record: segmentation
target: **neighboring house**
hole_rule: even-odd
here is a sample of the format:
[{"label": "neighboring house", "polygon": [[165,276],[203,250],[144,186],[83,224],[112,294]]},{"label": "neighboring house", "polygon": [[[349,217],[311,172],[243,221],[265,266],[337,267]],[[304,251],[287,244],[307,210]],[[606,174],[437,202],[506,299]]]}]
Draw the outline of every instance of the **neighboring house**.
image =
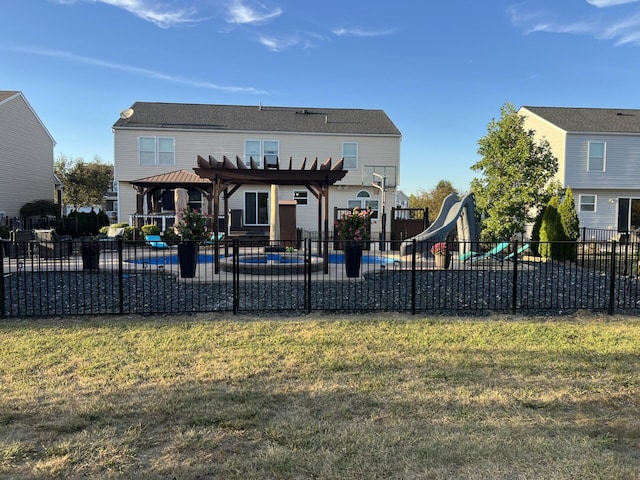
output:
[{"label": "neighboring house", "polygon": [[54,174],[54,151],[55,141],[22,93],[18,91],[0,91],[0,171],[0,211],[7,217],[18,217],[20,208],[26,203],[41,199],[54,199],[55,190],[60,188],[60,183]]},{"label": "neighboring house", "polygon": [[534,130],[538,139],[546,138],[559,162],[558,178],[563,188],[572,187],[581,227],[626,231],[640,229],[640,110],[621,109],[544,107],[522,106],[518,113],[525,117],[525,128]]},{"label": "neighboring house", "polygon": [[[330,158],[335,163],[344,158],[344,167],[349,173],[331,189],[330,207],[347,208],[358,207],[375,209],[377,219],[381,208],[381,191],[371,184],[381,178],[375,174],[386,177],[386,198],[390,200],[385,210],[390,213],[399,179],[401,134],[383,110],[216,105],[137,102],[121,114],[121,118],[113,125],[115,174],[118,185],[118,220],[127,223],[140,205],[136,203],[136,193],[131,184],[137,180],[152,180],[173,172],[172,177],[185,176],[180,170],[191,172],[196,168],[198,155],[223,160],[224,156],[235,162],[238,157],[248,164],[251,157],[260,167],[288,169],[290,161],[293,169],[300,169],[306,157],[307,168],[317,158],[319,164]],[[229,198],[229,209],[242,212],[242,223],[246,226],[269,226],[270,185],[242,187]],[[296,201],[296,227],[314,231],[318,224],[318,200],[302,185],[278,188],[278,201]],[[168,183],[165,191],[156,192],[144,202],[145,213],[173,214],[172,186]],[[206,209],[202,188],[189,189],[189,205]],[[377,223],[372,228],[373,233],[380,231]]]}]

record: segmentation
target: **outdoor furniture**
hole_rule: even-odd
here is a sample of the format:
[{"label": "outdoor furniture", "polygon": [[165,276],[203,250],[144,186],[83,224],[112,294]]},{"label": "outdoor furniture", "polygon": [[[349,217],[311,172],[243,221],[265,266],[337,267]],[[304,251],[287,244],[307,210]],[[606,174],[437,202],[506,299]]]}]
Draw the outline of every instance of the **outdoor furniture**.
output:
[{"label": "outdoor furniture", "polygon": [[125,229],[122,227],[110,227],[107,232],[106,237],[99,238],[99,241],[103,250],[116,250],[118,240],[123,239],[124,237]]},{"label": "outdoor furniture", "polygon": [[10,249],[9,256],[16,258],[30,256],[32,256],[35,238],[33,230],[14,230],[10,232]]},{"label": "outdoor furniture", "polygon": [[471,257],[471,262],[474,262],[486,259],[493,259],[500,260],[502,259],[499,255],[510,246],[510,242],[499,242],[495,247],[483,254]]},{"label": "outdoor furniture", "polygon": [[35,237],[35,241],[38,246],[38,253],[41,258],[60,258],[73,255],[73,248],[72,237],[68,235],[58,235],[54,229],[37,229],[33,231]]},{"label": "outdoor furniture", "polygon": [[145,240],[147,244],[153,248],[161,249],[165,249],[170,248],[168,244],[162,240],[161,236],[159,235],[145,235]]},{"label": "outdoor furniture", "polygon": [[518,250],[509,254],[504,257],[504,260],[509,260],[509,261],[513,260],[517,260],[518,256],[520,255],[530,248],[530,244],[523,244],[520,248],[516,249]]}]

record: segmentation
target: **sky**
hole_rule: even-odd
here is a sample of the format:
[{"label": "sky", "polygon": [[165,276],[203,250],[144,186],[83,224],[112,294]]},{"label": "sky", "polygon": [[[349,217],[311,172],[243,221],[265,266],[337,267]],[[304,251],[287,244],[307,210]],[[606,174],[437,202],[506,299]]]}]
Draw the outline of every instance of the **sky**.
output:
[{"label": "sky", "polygon": [[499,119],[502,105],[625,108],[639,108],[640,48],[640,0],[458,0],[440,1],[400,0],[393,2],[378,0],[3,0],[0,28],[0,89],[21,91],[56,141],[54,156],[91,161],[98,155],[104,162],[113,163],[113,124],[135,101],[307,107],[383,109],[402,133],[400,187],[407,195],[434,188],[440,180],[449,180],[460,192],[468,191],[470,181],[479,174],[469,168],[479,160],[477,141],[485,135],[491,119]]}]

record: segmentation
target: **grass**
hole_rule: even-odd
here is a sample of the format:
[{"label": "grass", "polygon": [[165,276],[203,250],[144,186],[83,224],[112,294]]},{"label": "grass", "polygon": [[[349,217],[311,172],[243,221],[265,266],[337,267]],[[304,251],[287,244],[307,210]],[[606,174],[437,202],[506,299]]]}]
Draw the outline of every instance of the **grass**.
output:
[{"label": "grass", "polygon": [[613,317],[534,319],[502,317],[486,320],[410,318],[390,314],[370,317],[315,317],[281,320],[196,316],[170,319],[141,317],[10,321],[0,322],[0,478],[276,479],[451,479],[640,479],[640,319]]}]

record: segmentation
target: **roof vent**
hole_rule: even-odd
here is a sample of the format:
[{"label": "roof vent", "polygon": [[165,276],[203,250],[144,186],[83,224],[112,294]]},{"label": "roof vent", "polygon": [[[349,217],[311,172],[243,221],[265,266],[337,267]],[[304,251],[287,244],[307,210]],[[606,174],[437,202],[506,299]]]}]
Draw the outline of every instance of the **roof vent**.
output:
[{"label": "roof vent", "polygon": [[325,123],[329,123],[328,116],[327,114],[325,117]]}]

